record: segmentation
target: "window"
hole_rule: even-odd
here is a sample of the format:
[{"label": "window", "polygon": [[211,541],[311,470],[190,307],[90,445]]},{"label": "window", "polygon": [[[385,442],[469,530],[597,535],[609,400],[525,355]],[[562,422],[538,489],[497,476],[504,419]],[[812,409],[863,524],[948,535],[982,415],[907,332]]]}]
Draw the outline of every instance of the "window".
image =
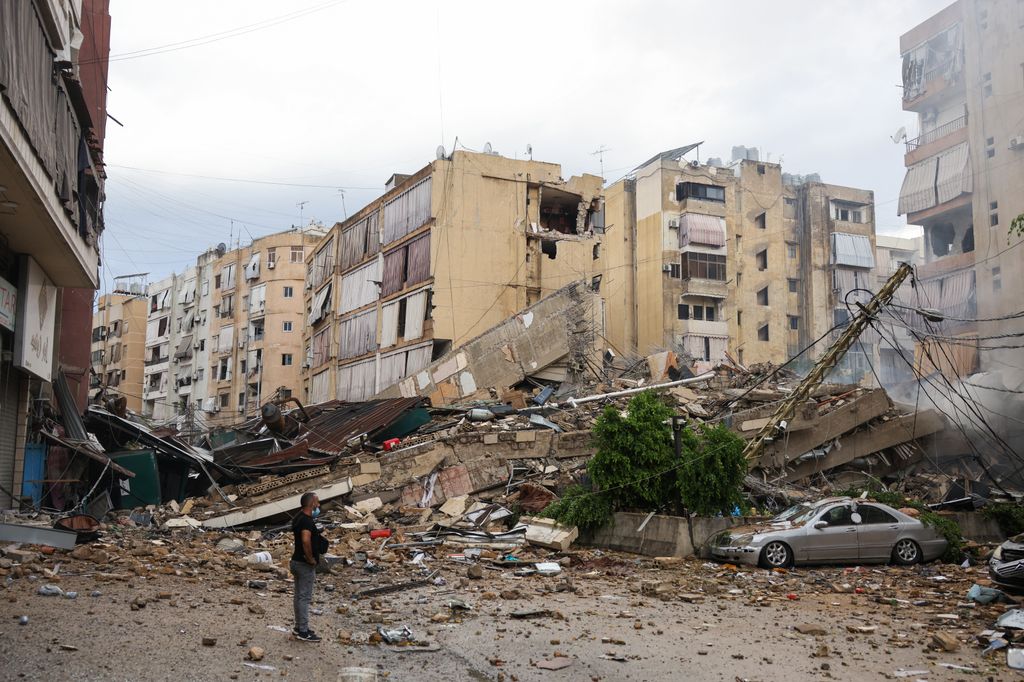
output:
[{"label": "window", "polygon": [[892,515],[880,508],[872,505],[860,504],[856,510],[861,517],[861,524],[887,524],[896,523],[897,521]]},{"label": "window", "polygon": [[792,219],[796,217],[796,198],[786,197],[784,198],[783,217],[788,219]]},{"label": "window", "polygon": [[283,286],[283,298],[292,298],[294,295],[294,290],[292,286]]},{"label": "window", "polygon": [[670,264],[669,276],[672,278],[679,279],[680,277],[681,267],[679,263]]},{"label": "window", "polygon": [[724,187],[690,182],[683,182],[676,185],[676,201],[682,201],[689,198],[709,201],[724,202],[725,198]]},{"label": "window", "polygon": [[199,344],[199,350],[204,352],[205,348],[205,339],[200,339]]},{"label": "window", "polygon": [[993,93],[991,80],[991,73],[985,73],[983,76],[984,85],[983,88],[983,96],[986,98],[991,97]]},{"label": "window", "polygon": [[292,246],[290,252],[290,263],[304,263],[304,251],[303,247],[299,246]]},{"label": "window", "polygon": [[769,305],[769,299],[768,286],[765,286],[757,292],[756,296],[758,305],[766,306]]},{"label": "window", "polygon": [[789,243],[787,246],[787,257],[794,260],[797,256],[797,245]]},{"label": "window", "polygon": [[205,373],[205,369],[203,368],[199,368],[196,373],[196,380],[199,381],[203,381]]},{"label": "window", "polygon": [[293,331],[293,322],[291,321],[284,321],[283,324],[283,331],[285,332],[289,332]]},{"label": "window", "polygon": [[990,226],[996,226],[999,224],[998,213],[991,213],[990,216]]},{"label": "window", "polygon": [[764,164],[758,164],[757,167],[757,173],[760,175],[765,175],[766,171],[766,168]]},{"label": "window", "polygon": [[996,201],[991,201],[990,204],[990,211],[994,211],[998,209],[998,202]]},{"label": "window", "polygon": [[220,406],[223,408],[227,408],[229,405],[229,393],[220,393],[219,396]]},{"label": "window", "polygon": [[742,279],[742,272],[737,272],[736,275],[736,287],[737,289],[741,289]]},{"label": "window", "polygon": [[790,330],[799,330],[799,317],[789,315],[787,317]]},{"label": "window", "polygon": [[284,366],[291,366],[293,363],[293,357],[291,353],[282,354],[281,364]]},{"label": "window", "polygon": [[763,341],[769,341],[769,329],[767,323],[758,329],[758,340]]},{"label": "window", "polygon": [[694,305],[692,311],[694,320],[704,320],[704,307],[699,305]]},{"label": "window", "polygon": [[737,326],[742,326],[742,311],[737,311]]},{"label": "window", "polygon": [[794,279],[788,279],[788,291],[791,293],[798,293],[798,280]]},{"label": "window", "polygon": [[268,268],[273,268],[276,264],[276,248],[268,248],[267,253],[267,264]]},{"label": "window", "polygon": [[767,270],[768,259],[767,256],[767,249],[764,249],[756,254],[757,267],[759,271]]},{"label": "window", "polygon": [[834,326],[844,326],[848,324],[850,320],[850,312],[845,309],[835,309],[833,314],[834,322]]},{"label": "window", "polygon": [[705,308],[705,320],[711,322],[715,321],[716,317],[716,310],[714,306],[709,306]]},{"label": "window", "polygon": [[1002,287],[1001,282],[1001,267],[997,266],[998,267],[993,267],[991,272],[992,276],[992,286],[993,292],[1000,291]]},{"label": "window", "polygon": [[759,229],[763,230],[766,229],[766,213],[762,213],[755,218],[755,226]]},{"label": "window", "polygon": [[689,319],[689,306],[686,304],[679,304],[677,307],[677,318],[680,320],[685,320]]},{"label": "window", "polygon": [[681,262],[682,270],[681,274],[684,279],[697,278],[726,281],[726,257],[723,255],[689,252],[684,254]]},{"label": "window", "polygon": [[826,521],[829,526],[847,526],[852,525],[851,510],[847,504],[833,507],[828,510],[821,516],[821,520]]}]

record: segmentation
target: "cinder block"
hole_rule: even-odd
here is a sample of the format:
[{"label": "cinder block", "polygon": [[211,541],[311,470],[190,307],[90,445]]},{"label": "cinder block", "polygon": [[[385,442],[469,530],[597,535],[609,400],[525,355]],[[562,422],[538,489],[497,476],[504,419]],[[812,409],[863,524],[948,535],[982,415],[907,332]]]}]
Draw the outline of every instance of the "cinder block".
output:
[{"label": "cinder block", "polygon": [[360,462],[360,474],[381,474],[381,464],[378,462]]},{"label": "cinder block", "polygon": [[535,431],[529,430],[522,431],[515,431],[515,438],[516,442],[521,443],[528,443],[536,441],[537,435]]}]

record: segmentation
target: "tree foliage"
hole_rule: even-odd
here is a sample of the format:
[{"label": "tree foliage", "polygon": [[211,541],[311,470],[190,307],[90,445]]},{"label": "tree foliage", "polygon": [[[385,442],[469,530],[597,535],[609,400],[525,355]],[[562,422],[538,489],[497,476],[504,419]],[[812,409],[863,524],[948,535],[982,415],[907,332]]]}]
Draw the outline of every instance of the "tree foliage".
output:
[{"label": "tree foliage", "polygon": [[1009,233],[1011,236],[1015,234],[1018,236],[1024,237],[1024,213],[1023,213],[1016,216],[1011,222],[1009,229]]},{"label": "tree foliage", "polygon": [[673,413],[652,390],[636,394],[629,404],[627,413],[624,418],[614,406],[607,406],[593,426],[593,439],[596,453],[588,465],[588,472],[598,489],[612,492],[617,508],[656,509],[672,502],[676,497],[673,490],[675,479],[671,471],[675,464],[671,427],[667,424]]},{"label": "tree foliage", "polygon": [[598,491],[589,490],[578,484],[566,488],[561,498],[548,505],[541,513],[542,517],[552,518],[565,525],[575,526],[582,531],[595,530],[606,524],[611,520],[613,511],[611,498],[609,494]]},{"label": "tree foliage", "polygon": [[682,460],[677,476],[679,493],[686,508],[691,512],[702,515],[729,514],[737,507],[742,509],[747,506],[742,494],[742,484],[749,467],[743,453],[745,441],[722,424],[714,426],[700,425],[695,433],[687,427],[682,434]]}]

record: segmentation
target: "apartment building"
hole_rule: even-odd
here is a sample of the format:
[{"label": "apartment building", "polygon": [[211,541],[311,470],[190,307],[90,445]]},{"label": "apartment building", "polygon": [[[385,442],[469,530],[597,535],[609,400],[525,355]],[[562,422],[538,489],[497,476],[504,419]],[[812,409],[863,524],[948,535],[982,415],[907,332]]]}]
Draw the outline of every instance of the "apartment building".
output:
[{"label": "apartment building", "polygon": [[[203,411],[205,421],[214,424],[235,423],[240,417],[257,413],[262,403],[280,391],[286,396],[298,391],[301,385],[304,316],[303,298],[306,275],[306,257],[326,233],[322,227],[312,225],[259,238],[247,246],[219,253],[203,269],[209,271],[211,279],[201,281],[198,325],[193,315],[191,329],[193,350],[201,358],[209,358],[207,365],[193,364],[195,386],[187,394],[195,406]],[[202,394],[197,390],[204,382],[205,390]]]},{"label": "apartment building", "polygon": [[168,397],[172,378],[170,367],[171,348],[176,348],[180,332],[174,324],[173,310],[179,293],[178,277],[174,274],[151,284],[149,290],[144,354],[143,359],[143,396],[142,415],[158,421],[165,421],[173,418],[177,413],[175,400]]},{"label": "apartment building", "polygon": [[0,350],[0,490],[0,508],[10,508],[23,493],[26,444],[36,439],[28,416],[35,400],[51,395],[51,383],[64,368],[74,398],[81,399],[89,387],[89,337],[93,292],[98,284],[98,238],[103,229],[103,177],[101,167],[105,120],[106,79],[110,21],[106,0],[6,0],[0,4]]},{"label": "apartment building", "polygon": [[[897,310],[897,320],[891,316],[881,320],[886,331],[886,340],[880,340],[878,372],[881,384],[886,387],[914,379],[913,371],[915,352],[914,338],[909,329],[901,323],[898,316],[908,316],[905,310]],[[924,262],[924,236],[913,238],[901,238],[885,235],[876,235],[876,263],[874,289],[880,288],[896,271],[902,263],[908,263],[916,268]],[[916,291],[911,280],[905,280],[894,296],[894,301],[900,305],[912,306],[916,298]]]},{"label": "apartment building", "polygon": [[361,401],[398,384],[400,393],[412,395],[414,376],[442,353],[469,340],[571,281],[598,276],[604,269],[601,178],[587,175],[563,180],[559,164],[506,158],[497,154],[457,151],[433,161],[412,175],[395,174],[387,181],[384,194],[347,220],[335,225],[307,259],[304,376],[303,399],[313,403],[334,399]]},{"label": "apartment building", "polygon": [[899,210],[909,223],[923,227],[925,262],[918,267],[918,305],[938,310],[947,320],[929,330],[957,341],[918,343],[918,364],[925,373],[938,370],[952,379],[980,370],[995,370],[1019,365],[1019,349],[989,350],[979,353],[976,337],[1024,332],[1022,319],[1000,319],[1020,310],[1019,294],[1024,287],[1020,236],[1007,235],[1010,224],[1024,209],[1024,80],[1024,3],[958,0],[901,36],[903,109],[917,114],[918,128],[906,142],[906,176],[900,193]]},{"label": "apartment building", "polygon": [[639,166],[626,178],[606,188],[606,248],[610,265],[604,276],[609,343],[622,351],[646,353],[669,347],[681,352],[700,369],[711,367],[731,354],[739,363],[784,362],[845,318],[847,294],[860,287],[869,287],[869,274],[874,265],[873,192],[821,183],[818,177],[784,174],[780,165],[759,160],[756,148],[736,147],[729,165],[716,158],[703,163],[697,160],[698,143],[662,152]]},{"label": "apartment building", "polygon": [[113,292],[99,297],[96,310],[93,315],[93,326],[91,340],[92,389],[102,389],[106,398],[124,398],[127,409],[137,413],[142,413],[144,359],[149,302],[143,276],[129,275],[115,280]]}]

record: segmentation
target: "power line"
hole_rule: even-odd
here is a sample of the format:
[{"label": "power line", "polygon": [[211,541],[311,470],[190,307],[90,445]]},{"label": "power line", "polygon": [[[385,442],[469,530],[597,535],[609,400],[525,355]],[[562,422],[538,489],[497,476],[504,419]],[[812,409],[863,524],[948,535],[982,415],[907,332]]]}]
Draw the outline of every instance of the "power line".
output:
[{"label": "power line", "polygon": [[106,167],[152,173],[210,180],[280,186],[335,190],[339,189],[354,190],[366,190],[379,191],[379,187],[350,186],[336,185],[321,185],[264,180],[257,179],[214,176],[178,172],[114,164],[107,163]]}]

